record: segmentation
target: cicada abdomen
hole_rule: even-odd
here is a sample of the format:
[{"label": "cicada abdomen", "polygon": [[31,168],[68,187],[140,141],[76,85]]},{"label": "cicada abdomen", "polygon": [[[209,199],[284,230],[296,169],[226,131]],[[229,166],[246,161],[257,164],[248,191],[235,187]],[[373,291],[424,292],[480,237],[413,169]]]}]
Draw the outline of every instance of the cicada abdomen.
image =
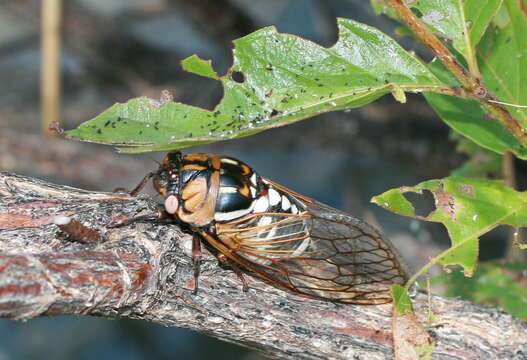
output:
[{"label": "cicada abdomen", "polygon": [[190,154],[183,156],[178,152],[170,152],[156,173],[149,174],[154,178],[154,187],[165,198],[165,211],[174,218],[187,224],[213,247],[236,269],[236,264],[279,287],[305,296],[338,302],[361,304],[379,304],[391,301],[390,286],[394,284],[404,284],[408,278],[407,270],[400,256],[391,243],[374,228],[358,219],[289,190],[282,186],[260,176],[247,165],[236,159],[209,154]]}]

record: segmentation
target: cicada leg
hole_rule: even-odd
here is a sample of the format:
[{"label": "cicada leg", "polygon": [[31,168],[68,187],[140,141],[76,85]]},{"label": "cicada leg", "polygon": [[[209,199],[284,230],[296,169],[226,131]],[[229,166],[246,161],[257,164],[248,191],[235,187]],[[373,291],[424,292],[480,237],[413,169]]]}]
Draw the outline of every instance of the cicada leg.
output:
[{"label": "cicada leg", "polygon": [[146,185],[151,178],[157,173],[153,172],[149,172],[134,189],[130,191],[124,188],[118,188],[113,190],[113,192],[122,192],[127,193],[132,196],[136,196]]},{"label": "cicada leg", "polygon": [[192,259],[194,270],[194,286],[193,293],[197,295],[198,287],[198,282],[200,270],[201,254],[202,254],[201,249],[201,240],[198,234],[194,232],[193,236],[192,247]]},{"label": "cicada leg", "polygon": [[249,289],[248,285],[244,277],[242,272],[238,266],[226,256],[224,254],[220,253],[217,256],[218,261],[232,269],[236,274],[242,283],[244,293],[245,291],[246,293]]},{"label": "cicada leg", "polygon": [[107,226],[109,228],[115,228],[129,225],[136,222],[154,222],[166,219],[171,218],[170,214],[160,208],[155,211],[155,212],[147,214],[124,219],[116,222]]}]

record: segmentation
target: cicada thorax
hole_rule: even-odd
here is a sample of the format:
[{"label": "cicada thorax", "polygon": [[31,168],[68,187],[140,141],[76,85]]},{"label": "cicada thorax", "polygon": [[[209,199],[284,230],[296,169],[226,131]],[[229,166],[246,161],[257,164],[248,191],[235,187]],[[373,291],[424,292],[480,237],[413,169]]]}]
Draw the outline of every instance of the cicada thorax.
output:
[{"label": "cicada thorax", "polygon": [[[231,249],[238,249],[243,244],[251,244],[255,253],[274,251],[277,257],[295,248],[303,249],[306,243],[298,242],[299,237],[307,239],[305,218],[299,215],[305,212],[305,202],[310,200],[300,195],[284,191],[285,189],[261,177],[248,165],[236,159],[209,154],[190,154],[183,156],[176,151],[167,155],[154,179],[154,185],[158,192],[166,199],[165,206],[168,212],[195,229],[205,228],[213,224],[217,235],[224,245]],[[253,261],[266,262],[265,258],[259,259],[251,255]]]},{"label": "cicada thorax", "polygon": [[391,302],[390,284],[403,284],[408,278],[407,271],[398,254],[389,241],[373,228],[360,220],[312,200],[258,175],[251,167],[236,159],[210,154],[190,154],[183,156],[177,151],[167,155],[154,177],[154,186],[165,199],[165,210],[177,219],[187,224],[219,252],[234,262],[281,287],[304,295],[334,301],[363,304]]}]

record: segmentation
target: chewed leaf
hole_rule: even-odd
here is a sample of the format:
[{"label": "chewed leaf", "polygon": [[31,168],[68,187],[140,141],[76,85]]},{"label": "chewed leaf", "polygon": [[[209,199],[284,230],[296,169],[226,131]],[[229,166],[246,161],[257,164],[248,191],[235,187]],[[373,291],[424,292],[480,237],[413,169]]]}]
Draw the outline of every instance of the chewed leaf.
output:
[{"label": "chewed leaf", "polygon": [[[451,239],[452,247],[439,255],[437,260],[444,265],[460,264],[467,275],[471,275],[474,271],[478,255],[478,238],[482,235],[496,227],[503,224],[519,227],[527,226],[527,194],[523,192],[518,192],[499,182],[489,180],[455,177],[450,177],[439,180],[433,180],[424,182],[412,187],[403,187],[390,190],[371,199],[374,203],[396,213],[424,220],[443,223],[447,229]],[[434,195],[435,209],[426,215],[418,215],[410,202],[406,199],[405,194],[410,193],[422,194],[424,190]]]},{"label": "chewed leaf", "polygon": [[139,152],[175,149],[198,144],[246,136],[271,128],[282,126],[329,111],[342,110],[365,105],[386,94],[392,93],[400,102],[405,100],[404,91],[443,91],[449,87],[437,79],[426,66],[383,33],[366,25],[344,19],[338,19],[339,39],[333,47],[326,48],[294,35],[278,33],[274,27],[267,27],[234,41],[234,63],[225,76],[219,77],[208,61],[192,56],[183,61],[184,70],[222,81],[224,96],[221,102],[211,111],[171,101],[161,101],[145,98],[133,99],[123,104],[116,104],[98,116],[67,133],[68,137],[86,141],[133,147],[120,150],[128,152]]}]

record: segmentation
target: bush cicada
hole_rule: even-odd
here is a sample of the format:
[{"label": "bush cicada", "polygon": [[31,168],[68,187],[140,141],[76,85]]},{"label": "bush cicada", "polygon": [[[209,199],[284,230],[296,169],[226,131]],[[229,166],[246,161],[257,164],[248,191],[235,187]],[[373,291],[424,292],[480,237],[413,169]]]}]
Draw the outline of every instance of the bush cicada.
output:
[{"label": "bush cicada", "polygon": [[163,217],[187,224],[194,233],[192,253],[195,267],[195,290],[198,279],[201,239],[205,240],[216,250],[218,259],[236,271],[247,288],[240,269],[247,270],[283,289],[308,297],[337,302],[359,304],[378,304],[391,302],[390,284],[404,284],[408,278],[406,267],[392,244],[374,228],[358,219],[296,193],[274,182],[260,176],[244,163],[233,158],[209,154],[191,154],[183,155],[176,150],[167,155],[156,172],[149,173],[130,194],[136,195],[152,177],[155,190],[164,198]]}]

